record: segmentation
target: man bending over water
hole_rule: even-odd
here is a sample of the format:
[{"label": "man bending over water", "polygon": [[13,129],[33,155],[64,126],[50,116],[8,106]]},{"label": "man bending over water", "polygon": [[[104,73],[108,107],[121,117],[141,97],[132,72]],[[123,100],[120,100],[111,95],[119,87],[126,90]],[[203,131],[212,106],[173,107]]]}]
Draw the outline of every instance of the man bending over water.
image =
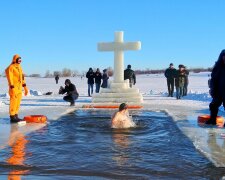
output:
[{"label": "man bending over water", "polygon": [[112,119],[111,127],[114,128],[127,128],[134,127],[135,125],[135,124],[129,116],[128,108],[127,104],[123,103],[119,105],[119,111],[113,114]]}]

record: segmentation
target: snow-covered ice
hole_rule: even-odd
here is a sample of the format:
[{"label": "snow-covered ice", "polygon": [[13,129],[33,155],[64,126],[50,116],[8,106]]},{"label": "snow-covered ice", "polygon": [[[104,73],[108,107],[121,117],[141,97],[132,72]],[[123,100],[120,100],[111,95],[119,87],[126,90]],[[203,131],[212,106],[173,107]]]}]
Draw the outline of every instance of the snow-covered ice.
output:
[{"label": "snow-covered ice", "polygon": [[[203,114],[209,114],[208,107],[211,100],[208,87],[208,73],[197,73],[199,74],[190,73],[189,79],[188,96],[187,96],[180,100],[171,97],[167,97],[167,89],[166,80],[163,74],[147,75],[138,75],[135,87],[138,87],[144,99],[143,110],[158,111],[163,111],[173,118],[174,121],[183,133],[193,142],[194,146],[218,167],[225,167],[225,151],[224,147],[225,143],[225,137],[224,139],[225,129],[207,126],[209,127],[202,127],[197,124],[197,116]],[[70,107],[68,103],[62,100],[63,96],[58,94],[59,87],[64,85],[65,78],[59,78],[59,84],[55,84],[54,78],[26,78],[28,88],[30,89],[30,93],[28,97],[24,97],[21,103],[20,116],[21,117],[32,114],[43,114],[47,116],[50,124],[52,120],[56,120],[62,115],[83,107],[83,105],[91,104],[92,100],[91,98],[87,96],[87,82],[86,78],[81,79],[80,77],[72,77],[71,80],[76,86],[80,96],[76,102],[75,107]],[[1,77],[0,82],[0,148],[4,148],[8,143],[9,139],[12,135],[10,131],[18,125],[11,125],[9,122],[8,107],[9,109],[9,98],[7,93],[8,89],[6,78]],[[28,124],[24,126],[17,127],[17,131],[27,134],[43,127],[45,125],[35,124]],[[225,113],[221,107],[219,114],[225,117]],[[52,92],[52,95],[43,95],[48,92]]]}]

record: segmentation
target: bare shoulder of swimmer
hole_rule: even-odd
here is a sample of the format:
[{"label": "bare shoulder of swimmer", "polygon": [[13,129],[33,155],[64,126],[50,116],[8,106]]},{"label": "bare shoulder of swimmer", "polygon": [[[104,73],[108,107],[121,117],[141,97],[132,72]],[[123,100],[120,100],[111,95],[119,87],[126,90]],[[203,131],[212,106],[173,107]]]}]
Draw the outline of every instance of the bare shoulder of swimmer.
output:
[{"label": "bare shoulder of swimmer", "polygon": [[126,115],[127,116],[129,117],[129,111],[127,109],[125,113]]},{"label": "bare shoulder of swimmer", "polygon": [[121,115],[120,112],[116,112],[113,117],[113,120],[116,121],[120,118]]},{"label": "bare shoulder of swimmer", "polygon": [[116,112],[112,114],[111,119],[113,120],[115,117],[117,113],[118,112]]}]

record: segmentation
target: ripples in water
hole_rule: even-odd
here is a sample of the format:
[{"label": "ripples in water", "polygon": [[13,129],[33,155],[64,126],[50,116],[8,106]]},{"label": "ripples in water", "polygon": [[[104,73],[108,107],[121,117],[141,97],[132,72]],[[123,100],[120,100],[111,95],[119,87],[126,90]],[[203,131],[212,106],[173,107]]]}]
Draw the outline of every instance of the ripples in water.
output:
[{"label": "ripples in water", "polygon": [[[180,179],[208,179],[215,178],[219,179],[225,173],[223,168],[216,168],[194,148],[193,144],[178,129],[172,119],[167,116],[162,112],[132,112],[133,120],[137,123],[137,128],[123,129],[114,129],[110,128],[110,119],[112,112],[106,111],[75,111],[74,113],[64,116],[57,121],[52,121],[49,125],[38,131],[31,133],[26,137],[22,135],[15,144],[0,151],[1,156],[0,161],[0,172],[5,175],[22,174],[28,179],[38,178],[39,179],[51,179],[56,176],[58,179],[89,178],[135,179],[171,179],[175,178]],[[16,159],[14,163],[10,163],[9,159],[13,157]],[[15,155],[15,148],[17,152]]]}]

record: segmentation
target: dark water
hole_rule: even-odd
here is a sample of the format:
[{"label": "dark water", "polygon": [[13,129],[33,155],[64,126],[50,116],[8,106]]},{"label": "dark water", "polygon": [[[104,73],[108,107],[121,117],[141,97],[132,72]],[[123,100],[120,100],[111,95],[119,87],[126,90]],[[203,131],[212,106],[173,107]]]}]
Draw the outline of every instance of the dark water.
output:
[{"label": "dark water", "polygon": [[189,139],[181,133],[172,120],[163,113],[159,112],[132,112],[133,118],[138,124],[137,128],[122,130],[114,130],[110,128],[110,117],[113,112],[103,111],[77,111],[67,115],[56,121],[53,121],[48,125],[40,130],[19,138],[14,145],[8,147],[0,151],[0,179],[13,178],[21,177],[23,179],[220,179],[225,173],[225,169],[215,167],[202,155],[196,150]]}]

